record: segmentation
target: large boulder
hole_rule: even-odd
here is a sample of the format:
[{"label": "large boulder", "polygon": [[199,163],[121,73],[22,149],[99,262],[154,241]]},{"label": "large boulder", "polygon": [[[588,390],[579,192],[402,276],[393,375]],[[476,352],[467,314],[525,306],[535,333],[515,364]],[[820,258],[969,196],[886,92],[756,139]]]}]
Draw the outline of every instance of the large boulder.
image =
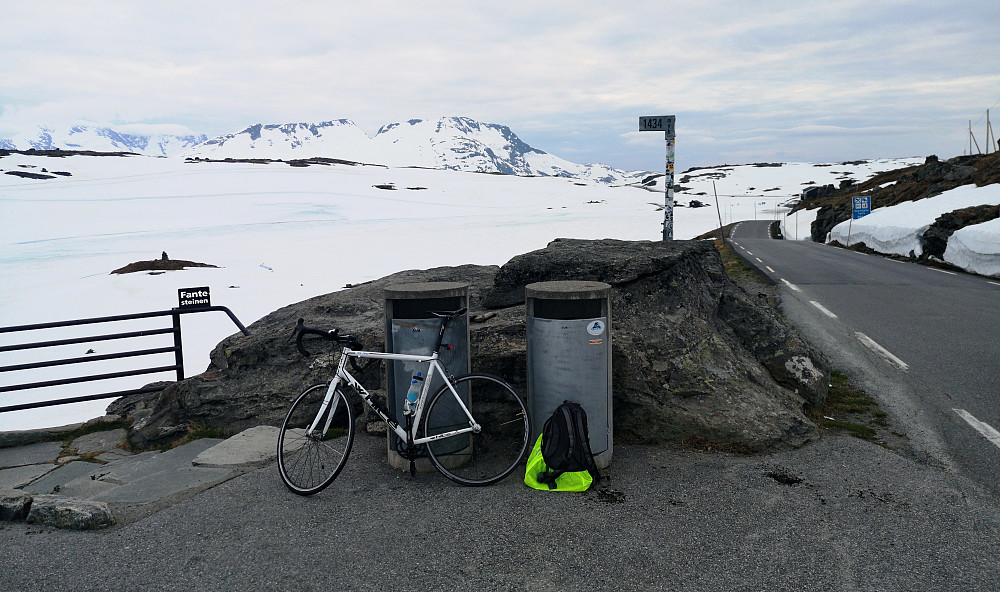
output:
[{"label": "large boulder", "polygon": [[[307,300],[276,311],[250,326],[251,336],[233,335],[213,349],[209,371],[171,386],[162,392],[149,411],[139,414],[130,438],[140,448],[179,438],[191,422],[237,431],[259,424],[278,425],[292,398],[306,386],[329,378],[336,356],[325,346],[327,352],[305,359],[288,339],[298,317],[313,326],[334,327],[359,335],[369,349],[384,348],[384,288],[390,284],[432,281],[457,281],[469,284],[472,368],[504,376],[524,393],[526,389],[524,285],[540,281],[576,279],[602,281],[612,285],[614,429],[617,440],[652,443],[698,442],[735,449],[759,451],[798,446],[818,436],[815,426],[802,414],[804,406],[823,406],[830,373],[825,360],[797,337],[769,305],[729,281],[713,243],[702,241],[647,242],[560,240],[538,251],[516,257],[501,268],[474,265],[402,272],[373,282]],[[360,377],[367,388],[382,389],[385,365],[372,365]],[[115,413],[130,413],[128,400],[118,403]]]}]

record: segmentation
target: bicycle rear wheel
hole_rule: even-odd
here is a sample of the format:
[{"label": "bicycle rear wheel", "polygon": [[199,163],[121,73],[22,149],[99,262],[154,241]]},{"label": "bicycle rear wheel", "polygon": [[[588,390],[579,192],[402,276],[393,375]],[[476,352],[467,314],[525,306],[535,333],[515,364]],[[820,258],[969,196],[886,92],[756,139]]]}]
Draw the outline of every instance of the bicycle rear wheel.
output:
[{"label": "bicycle rear wheel", "polygon": [[[480,486],[493,484],[503,479],[515,470],[527,452],[530,427],[526,406],[521,398],[508,383],[497,377],[486,374],[467,374],[454,379],[452,383],[465,401],[471,400],[470,410],[482,429],[477,433],[461,434],[426,443],[431,461],[440,472],[453,481],[468,486]],[[431,398],[426,411],[423,434],[429,437],[468,427],[470,422],[446,383]]]},{"label": "bicycle rear wheel", "polygon": [[[346,462],[352,446],[354,435],[354,410],[349,399],[339,386],[327,406],[322,405],[329,387],[327,383],[313,386],[306,390],[294,401],[287,414],[280,430],[277,448],[278,465],[282,480],[289,489],[298,495],[312,495],[327,487],[337,476]],[[319,419],[314,430],[309,431],[318,415]]]}]

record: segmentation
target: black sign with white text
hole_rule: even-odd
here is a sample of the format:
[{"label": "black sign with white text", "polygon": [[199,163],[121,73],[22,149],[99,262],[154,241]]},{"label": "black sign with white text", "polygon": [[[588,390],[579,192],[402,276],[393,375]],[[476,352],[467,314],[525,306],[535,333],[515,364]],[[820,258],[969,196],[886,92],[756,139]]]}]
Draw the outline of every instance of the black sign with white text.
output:
[{"label": "black sign with white text", "polygon": [[199,307],[211,306],[210,297],[210,291],[209,287],[199,287],[195,288],[186,288],[178,289],[178,304],[180,308]]},{"label": "black sign with white text", "polygon": [[667,137],[675,137],[675,128],[676,116],[672,115],[666,115],[662,116],[643,116],[639,118],[639,131],[664,131]]}]

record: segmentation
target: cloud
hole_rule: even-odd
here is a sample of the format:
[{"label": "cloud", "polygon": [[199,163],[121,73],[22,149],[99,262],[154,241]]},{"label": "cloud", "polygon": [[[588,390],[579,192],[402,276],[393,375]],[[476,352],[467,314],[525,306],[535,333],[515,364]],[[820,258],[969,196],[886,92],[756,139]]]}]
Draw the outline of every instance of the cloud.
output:
[{"label": "cloud", "polygon": [[850,138],[884,136],[886,140],[853,146],[860,153],[875,145],[895,156],[918,137],[920,150],[959,151],[963,134],[958,122],[976,117],[1000,97],[1000,43],[995,34],[997,14],[988,2],[954,5],[917,1],[833,0],[825,3],[636,1],[625,4],[586,0],[482,5],[448,0],[420,2],[373,0],[362,3],[292,1],[278,4],[255,1],[140,3],[113,1],[71,4],[41,1],[6,4],[0,28],[0,106],[0,136],[29,124],[79,120],[150,124],[171,123],[213,135],[235,131],[251,123],[352,119],[371,134],[388,121],[458,114],[507,125],[545,151],[631,168],[660,167],[655,140],[633,136],[639,114],[670,113],[678,115],[678,161],[696,157],[700,165],[735,156],[713,149],[740,144],[738,154],[839,155],[851,149]]}]

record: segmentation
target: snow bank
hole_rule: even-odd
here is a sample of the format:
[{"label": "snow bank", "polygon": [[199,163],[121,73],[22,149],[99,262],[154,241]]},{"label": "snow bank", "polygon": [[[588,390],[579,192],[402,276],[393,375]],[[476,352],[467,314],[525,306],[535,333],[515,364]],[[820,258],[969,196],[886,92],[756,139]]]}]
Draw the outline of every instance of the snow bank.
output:
[{"label": "snow bank", "polygon": [[980,188],[973,185],[964,185],[931,198],[875,209],[869,215],[857,220],[843,222],[832,228],[830,240],[846,244],[855,244],[863,242],[870,248],[881,253],[920,256],[922,252],[921,235],[942,214],[968,207],[987,204],[1000,204],[1000,185],[992,185]]},{"label": "snow bank", "polygon": [[944,258],[947,262],[969,271],[983,275],[1000,277],[1000,218],[980,224],[966,227],[957,231],[950,237]]}]

